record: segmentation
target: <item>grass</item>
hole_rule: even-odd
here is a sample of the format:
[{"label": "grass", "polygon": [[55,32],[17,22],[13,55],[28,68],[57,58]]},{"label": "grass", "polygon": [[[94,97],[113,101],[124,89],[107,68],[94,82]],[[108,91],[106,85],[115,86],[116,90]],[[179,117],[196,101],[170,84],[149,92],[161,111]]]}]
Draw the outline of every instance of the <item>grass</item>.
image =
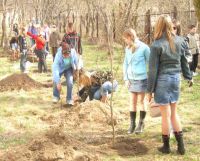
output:
[{"label": "grass", "polygon": [[[148,160],[157,161],[184,161],[196,161],[200,160],[200,138],[199,134],[200,124],[199,122],[200,118],[199,111],[200,113],[200,75],[194,78],[194,86],[188,89],[186,81],[182,81],[181,96],[178,107],[178,112],[179,112],[185,133],[184,134],[187,153],[183,156],[176,155],[176,143],[174,137],[172,136],[171,142],[173,153],[169,155],[163,155],[158,152],[156,148],[161,145],[161,118],[152,118],[147,114],[145,132],[140,135],[126,135],[126,131],[129,125],[128,113],[129,105],[129,93],[123,84],[122,75],[123,49],[116,45],[114,56],[114,71],[119,84],[118,90],[114,95],[114,109],[120,111],[126,115],[123,120],[116,128],[124,131],[123,136],[133,138],[140,138],[149,150],[147,154],[128,157],[129,156],[121,156],[117,153],[112,155],[108,155],[103,156],[103,161],[150,161]],[[49,125],[41,121],[40,117],[42,117],[48,114],[53,114],[59,112],[60,110],[51,107],[52,89],[49,88],[44,90],[35,90],[27,92],[22,90],[18,92],[17,91],[0,93],[0,149],[7,149],[14,146],[26,143],[30,139],[37,133],[44,131],[49,127]],[[83,56],[85,69],[90,70],[96,70],[100,69],[106,70],[110,69],[109,57],[107,52],[99,49],[97,45],[91,45],[86,42],[85,41],[83,47],[84,51]],[[0,58],[0,79],[12,73],[19,72],[19,62],[12,63],[7,60],[7,58]],[[30,72],[29,75],[36,80],[41,82],[45,82],[52,79],[50,74],[39,74]],[[38,68],[36,63],[31,66],[31,71]],[[47,61],[50,69],[51,58]]]}]

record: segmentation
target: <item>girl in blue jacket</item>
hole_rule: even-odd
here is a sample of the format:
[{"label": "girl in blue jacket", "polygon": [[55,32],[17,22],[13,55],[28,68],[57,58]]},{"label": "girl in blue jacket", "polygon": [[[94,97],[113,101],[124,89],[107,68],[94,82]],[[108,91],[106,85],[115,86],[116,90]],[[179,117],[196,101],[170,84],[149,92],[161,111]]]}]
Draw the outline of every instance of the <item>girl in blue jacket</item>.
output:
[{"label": "girl in blue jacket", "polygon": [[[130,134],[134,132],[134,130],[137,134],[142,132],[144,127],[144,120],[146,115],[146,111],[144,99],[145,97],[145,93],[147,89],[147,68],[149,59],[150,51],[149,47],[138,39],[136,33],[133,29],[127,29],[123,34],[123,38],[127,46],[125,49],[125,57],[123,67],[124,80],[126,84],[128,87],[129,92],[131,92],[130,99],[130,121],[131,119],[130,126],[128,132]],[[136,125],[135,122],[136,118],[137,106],[138,102],[141,104],[140,117],[139,123],[137,128],[135,129]]]},{"label": "girl in blue jacket", "polygon": [[60,79],[62,75],[64,75],[66,79],[67,89],[67,94],[66,101],[69,106],[72,106],[73,104],[72,96],[73,82],[73,73],[76,69],[77,70],[78,65],[77,60],[76,52],[74,49],[70,49],[69,45],[66,43],[62,43],[62,47],[59,48],[56,55],[53,65],[52,72],[53,70],[53,102],[56,103],[59,101],[60,97],[61,85],[61,81]]}]

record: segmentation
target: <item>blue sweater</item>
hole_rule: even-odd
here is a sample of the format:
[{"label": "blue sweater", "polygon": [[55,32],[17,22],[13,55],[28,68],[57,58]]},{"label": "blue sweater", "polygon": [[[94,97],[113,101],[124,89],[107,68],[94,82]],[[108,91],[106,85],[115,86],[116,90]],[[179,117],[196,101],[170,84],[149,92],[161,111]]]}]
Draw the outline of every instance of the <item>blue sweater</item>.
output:
[{"label": "blue sweater", "polygon": [[[66,66],[64,60],[64,58],[62,54],[62,48],[60,47],[57,51],[54,62],[52,66],[53,76],[53,82],[57,83],[56,84],[60,83],[60,74],[62,74],[66,69],[67,71]],[[76,70],[78,66],[78,62],[75,49],[71,49],[71,54],[70,52],[71,60],[71,66],[73,70]]]},{"label": "blue sweater", "polygon": [[126,47],[125,52],[125,57],[123,65],[123,70],[124,78],[125,82],[127,80],[131,81],[134,80],[142,80],[147,79],[147,70],[149,58],[150,52],[150,48],[144,43],[139,40],[137,40],[135,41],[136,45],[136,49],[133,54],[130,48]]}]

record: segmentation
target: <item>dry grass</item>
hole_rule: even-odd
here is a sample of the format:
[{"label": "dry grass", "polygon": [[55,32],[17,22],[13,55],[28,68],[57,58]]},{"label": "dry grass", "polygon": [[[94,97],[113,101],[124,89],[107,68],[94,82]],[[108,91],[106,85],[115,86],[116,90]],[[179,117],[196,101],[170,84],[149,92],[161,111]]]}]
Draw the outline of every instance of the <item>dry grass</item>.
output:
[{"label": "dry grass", "polygon": [[[118,90],[114,95],[114,109],[118,111],[122,114],[123,118],[121,123],[117,125],[117,136],[122,136],[126,138],[140,139],[144,145],[150,150],[145,155],[125,156],[120,156],[118,152],[105,155],[101,155],[104,161],[132,161],[134,160],[139,161],[150,160],[161,161],[163,160],[168,161],[175,160],[196,161],[200,160],[200,137],[199,133],[200,125],[199,121],[200,117],[199,113],[200,111],[200,76],[195,77],[195,84],[193,88],[188,88],[185,82],[182,85],[182,93],[179,105],[179,112],[185,132],[185,140],[187,151],[186,155],[182,156],[177,155],[175,151],[176,147],[174,137],[171,141],[173,152],[169,155],[163,155],[156,151],[158,150],[155,148],[161,144],[161,136],[160,138],[161,131],[160,122],[161,122],[160,118],[151,118],[147,115],[145,131],[142,135],[127,135],[126,132],[129,123],[128,114],[128,105],[129,95],[127,89],[123,86],[122,77],[122,50],[117,48],[114,58],[115,69],[117,78],[120,83]],[[36,135],[50,128],[51,124],[42,120],[41,118],[57,114],[61,112],[60,105],[54,106],[51,101],[52,97],[52,88],[46,88],[42,90],[22,91],[16,91],[0,93],[0,151],[15,146],[26,143],[27,142]],[[103,51],[99,51],[96,46],[92,46],[85,43],[84,46],[84,63],[87,69],[109,69],[109,61],[107,53]],[[5,58],[0,58],[0,79],[1,79],[10,74],[15,72],[19,72],[19,62],[11,63]],[[43,83],[51,80],[51,73],[41,74],[30,72],[29,76],[38,81]],[[110,129],[105,130],[105,135],[111,137],[111,126]],[[74,131],[74,135],[79,138],[84,137],[79,135],[79,131]],[[31,72],[37,68],[37,64],[35,64],[30,68]],[[50,68],[51,59],[48,62]],[[90,136],[83,136],[87,139]],[[75,87],[74,92],[77,91]]]}]

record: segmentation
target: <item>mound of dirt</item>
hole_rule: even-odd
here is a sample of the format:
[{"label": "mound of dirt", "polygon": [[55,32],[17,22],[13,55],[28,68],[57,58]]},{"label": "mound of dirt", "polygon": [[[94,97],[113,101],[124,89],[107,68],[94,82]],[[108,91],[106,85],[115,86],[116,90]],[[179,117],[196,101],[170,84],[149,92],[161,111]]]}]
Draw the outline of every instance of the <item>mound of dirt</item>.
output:
[{"label": "mound of dirt", "polygon": [[[51,120],[47,119],[50,117],[46,116],[40,118],[43,120],[47,120],[47,122],[50,121],[51,123],[55,122],[55,124],[59,121],[58,118],[62,120],[68,127],[79,127],[83,129],[92,127],[93,126],[97,128],[100,127],[108,126],[112,125],[111,117],[110,108],[109,106],[97,100],[92,100],[94,101],[87,101],[79,104],[68,110],[57,115],[58,116],[51,117]],[[114,110],[113,119],[113,120],[115,126],[119,120],[120,120],[119,115]]]},{"label": "mound of dirt", "polygon": [[19,147],[13,148],[5,152],[0,159],[0,161],[53,161],[57,161],[55,160],[64,161],[100,161],[99,157],[95,155],[95,150],[86,145],[78,141],[72,137],[68,135],[59,127],[57,127],[47,132],[47,133],[36,138],[29,143],[25,145]]},{"label": "mound of dirt", "polygon": [[0,81],[0,92],[16,90],[20,90],[22,89],[27,91],[31,89],[37,89],[44,86],[42,85],[44,84],[42,84],[38,82],[37,82],[30,77],[26,74],[22,74],[24,73],[20,74],[13,74],[5,78]]}]

